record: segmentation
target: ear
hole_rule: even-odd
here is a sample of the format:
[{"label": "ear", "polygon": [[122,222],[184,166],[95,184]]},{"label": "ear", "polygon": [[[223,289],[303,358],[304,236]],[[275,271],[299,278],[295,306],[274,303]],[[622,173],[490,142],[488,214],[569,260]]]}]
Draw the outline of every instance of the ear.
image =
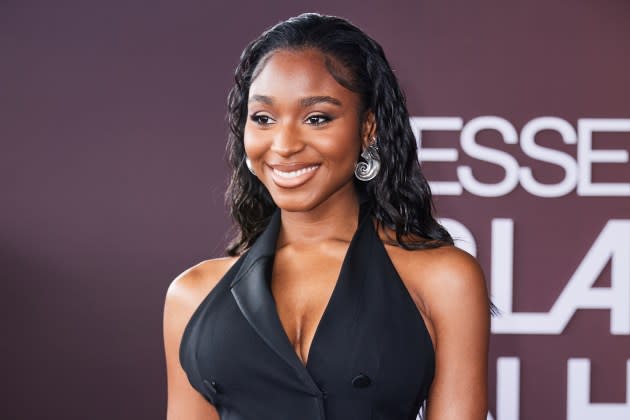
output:
[{"label": "ear", "polygon": [[377,132],[376,121],[373,111],[368,109],[364,114],[361,129],[361,133],[362,149],[364,149],[373,142]]}]

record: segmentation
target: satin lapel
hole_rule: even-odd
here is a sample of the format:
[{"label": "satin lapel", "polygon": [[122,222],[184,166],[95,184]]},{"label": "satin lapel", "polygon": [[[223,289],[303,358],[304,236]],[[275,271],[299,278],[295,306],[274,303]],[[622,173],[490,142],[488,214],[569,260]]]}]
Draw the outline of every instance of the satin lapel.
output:
[{"label": "satin lapel", "polygon": [[232,294],[240,310],[248,322],[264,341],[271,348],[288,364],[294,369],[302,380],[314,393],[318,393],[318,388],[297,356],[288,339],[278,316],[276,306],[267,281],[271,278],[274,253],[280,226],[280,213],[277,209],[271,219],[268,226],[244,257],[244,262],[230,284]]}]

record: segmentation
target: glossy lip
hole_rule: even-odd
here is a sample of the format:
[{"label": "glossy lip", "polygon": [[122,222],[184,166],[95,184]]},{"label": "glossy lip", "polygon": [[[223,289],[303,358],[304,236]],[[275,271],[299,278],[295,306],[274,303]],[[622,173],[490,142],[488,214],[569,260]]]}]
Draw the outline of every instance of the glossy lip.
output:
[{"label": "glossy lip", "polygon": [[[271,178],[276,185],[282,188],[295,188],[300,186],[312,178],[315,174],[320,166],[318,163],[307,163],[298,162],[294,163],[280,164],[281,163],[273,164],[266,164],[270,169]],[[276,171],[287,172],[296,171],[302,169],[308,168],[310,167],[314,167],[314,169],[291,178],[286,178],[276,173]]]}]

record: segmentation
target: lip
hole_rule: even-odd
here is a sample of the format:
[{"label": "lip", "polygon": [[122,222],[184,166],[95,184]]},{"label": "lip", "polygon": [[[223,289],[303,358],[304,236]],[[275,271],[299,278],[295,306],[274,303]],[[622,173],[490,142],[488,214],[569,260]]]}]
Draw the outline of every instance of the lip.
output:
[{"label": "lip", "polygon": [[302,185],[312,178],[320,167],[320,163],[307,163],[298,162],[294,163],[286,163],[269,164],[267,165],[270,169],[271,178],[276,185],[282,188],[295,188]]},{"label": "lip", "polygon": [[286,172],[294,171],[317,165],[317,163],[297,162],[288,162],[286,163],[268,163],[267,165],[274,169]]}]

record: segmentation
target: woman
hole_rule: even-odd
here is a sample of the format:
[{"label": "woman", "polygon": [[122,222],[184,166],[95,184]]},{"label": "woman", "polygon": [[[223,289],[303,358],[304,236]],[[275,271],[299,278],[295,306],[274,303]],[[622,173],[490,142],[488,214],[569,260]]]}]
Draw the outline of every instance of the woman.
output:
[{"label": "woman", "polygon": [[230,136],[228,146],[232,175],[226,200],[241,232],[227,250],[229,257],[204,261],[180,274],[169,287],[165,301],[164,332],[168,386],[167,419],[291,420],[302,419],[415,419],[419,411],[430,420],[487,418],[487,359],[489,328],[489,303],[482,270],[474,258],[454,247],[451,237],[432,215],[431,193],[419,166],[404,97],[380,46],[360,30],[339,17],[304,14],[275,25],[250,44],[243,53],[229,97]]}]

